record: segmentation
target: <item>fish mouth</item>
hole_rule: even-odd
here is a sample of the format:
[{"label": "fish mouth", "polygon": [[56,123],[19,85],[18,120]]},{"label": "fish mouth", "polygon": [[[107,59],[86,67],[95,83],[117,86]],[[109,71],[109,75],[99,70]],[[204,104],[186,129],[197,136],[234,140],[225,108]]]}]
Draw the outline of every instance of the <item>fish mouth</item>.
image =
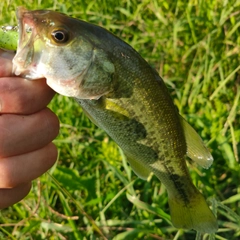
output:
[{"label": "fish mouth", "polygon": [[38,32],[40,29],[36,27],[40,23],[49,23],[50,26],[52,24],[48,22],[48,21],[46,17],[51,11],[47,10],[38,10],[30,11],[26,9],[27,8],[20,6],[22,7],[18,7],[16,11],[16,15],[18,20],[19,30],[19,41],[18,45],[21,49],[33,36],[35,42],[36,38],[36,37],[40,37]]},{"label": "fish mouth", "polygon": [[25,33],[33,32],[37,23],[40,22],[45,22],[48,20],[45,20],[43,16],[46,15],[52,11],[44,10],[38,10],[30,11],[25,8],[25,7],[19,6],[16,11],[16,15],[18,20],[19,27],[19,31],[20,35],[24,37],[25,36],[24,32]]},{"label": "fish mouth", "polygon": [[17,75],[21,75],[27,78],[31,78],[29,74],[28,68],[32,65],[34,57],[34,42],[38,37],[37,31],[35,26],[37,21],[37,19],[34,15],[32,11],[31,12],[26,9],[23,7],[18,7],[16,13],[16,14],[18,21],[19,33],[18,46],[16,54],[13,60],[13,72]]},{"label": "fish mouth", "polygon": [[17,20],[18,18],[19,30],[19,40],[18,44],[19,48],[22,48],[24,44],[26,44],[33,34],[34,26],[34,18],[33,14],[23,7],[18,7],[16,12]]}]

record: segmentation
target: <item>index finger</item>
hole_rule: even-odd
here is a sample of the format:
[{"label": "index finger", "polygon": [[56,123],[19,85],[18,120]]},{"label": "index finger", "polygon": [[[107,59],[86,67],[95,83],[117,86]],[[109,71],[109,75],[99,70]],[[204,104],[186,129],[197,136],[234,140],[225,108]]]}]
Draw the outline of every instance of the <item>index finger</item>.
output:
[{"label": "index finger", "polygon": [[13,53],[0,50],[0,112],[3,113],[31,114],[40,110],[44,108],[51,100],[55,93],[54,91],[47,86],[45,79],[41,79],[32,81],[28,80],[18,77],[12,76],[12,59],[14,55]]},{"label": "index finger", "polygon": [[14,57],[14,53],[12,52],[6,51],[2,51],[4,50],[0,49],[0,77],[2,77],[11,76],[12,74],[12,58]]},{"label": "index finger", "polygon": [[4,113],[27,114],[31,114],[36,112],[46,107],[53,97],[55,93],[51,88],[47,86],[45,79],[41,79],[32,81],[28,80],[18,77],[4,77],[0,79],[0,113]]}]

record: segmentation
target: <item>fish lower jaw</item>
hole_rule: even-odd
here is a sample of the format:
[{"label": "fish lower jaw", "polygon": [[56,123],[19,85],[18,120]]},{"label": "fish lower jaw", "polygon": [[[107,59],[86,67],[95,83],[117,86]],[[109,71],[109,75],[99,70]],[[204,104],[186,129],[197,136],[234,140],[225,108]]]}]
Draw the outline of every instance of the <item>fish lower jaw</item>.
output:
[{"label": "fish lower jaw", "polygon": [[49,87],[50,87],[56,92],[62,95],[69,97],[76,97],[78,96],[79,88],[79,83],[78,83],[74,80],[54,80],[50,78],[47,78],[47,83]]},{"label": "fish lower jaw", "polygon": [[64,96],[77,98],[78,99],[95,99],[95,100],[99,99],[102,95],[102,94],[99,95],[95,94],[97,95],[90,94],[81,89],[81,83],[78,83],[80,82],[73,79],[74,80],[54,80],[50,78],[47,78],[47,83],[49,87],[50,87],[56,92]]}]

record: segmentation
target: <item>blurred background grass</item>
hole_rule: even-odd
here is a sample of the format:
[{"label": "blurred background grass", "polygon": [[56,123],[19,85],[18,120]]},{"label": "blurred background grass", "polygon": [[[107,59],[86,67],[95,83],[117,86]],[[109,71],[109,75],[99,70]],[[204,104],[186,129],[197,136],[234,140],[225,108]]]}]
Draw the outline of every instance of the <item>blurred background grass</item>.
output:
[{"label": "blurred background grass", "polygon": [[0,24],[16,24],[15,13],[16,7],[22,5],[29,9],[46,9],[57,10],[81,19],[103,26],[133,46],[151,65],[157,69],[165,81],[174,101],[180,112],[198,132],[210,148],[215,161],[208,171],[193,165],[188,165],[194,183],[207,199],[218,217],[219,231],[212,235],[202,235],[192,231],[178,230],[171,226],[166,191],[154,175],[147,181],[143,181],[135,176],[119,148],[104,132],[93,125],[82,112],[81,108],[71,99],[57,95],[49,106],[59,117],[61,122],[61,131],[55,142],[59,150],[59,161],[49,172],[33,183],[33,188],[29,196],[19,203],[0,212],[0,239],[172,239],[240,239],[240,171],[239,167],[240,137],[240,101],[240,0],[214,0],[210,1],[198,0],[185,1],[149,0],[88,0],[58,0],[52,1],[30,0],[2,0],[0,4]]}]

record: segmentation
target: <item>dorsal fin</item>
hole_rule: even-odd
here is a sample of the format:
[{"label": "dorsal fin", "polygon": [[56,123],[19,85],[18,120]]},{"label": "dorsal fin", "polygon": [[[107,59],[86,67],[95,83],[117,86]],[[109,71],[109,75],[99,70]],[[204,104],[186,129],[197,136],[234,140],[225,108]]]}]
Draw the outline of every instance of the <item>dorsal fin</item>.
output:
[{"label": "dorsal fin", "polygon": [[213,161],[213,158],[211,154],[203,142],[201,138],[197,133],[189,124],[184,118],[180,116],[180,121],[181,121],[184,132],[186,142],[187,146],[187,156],[190,158],[202,167],[205,168],[209,168],[211,165]]}]

